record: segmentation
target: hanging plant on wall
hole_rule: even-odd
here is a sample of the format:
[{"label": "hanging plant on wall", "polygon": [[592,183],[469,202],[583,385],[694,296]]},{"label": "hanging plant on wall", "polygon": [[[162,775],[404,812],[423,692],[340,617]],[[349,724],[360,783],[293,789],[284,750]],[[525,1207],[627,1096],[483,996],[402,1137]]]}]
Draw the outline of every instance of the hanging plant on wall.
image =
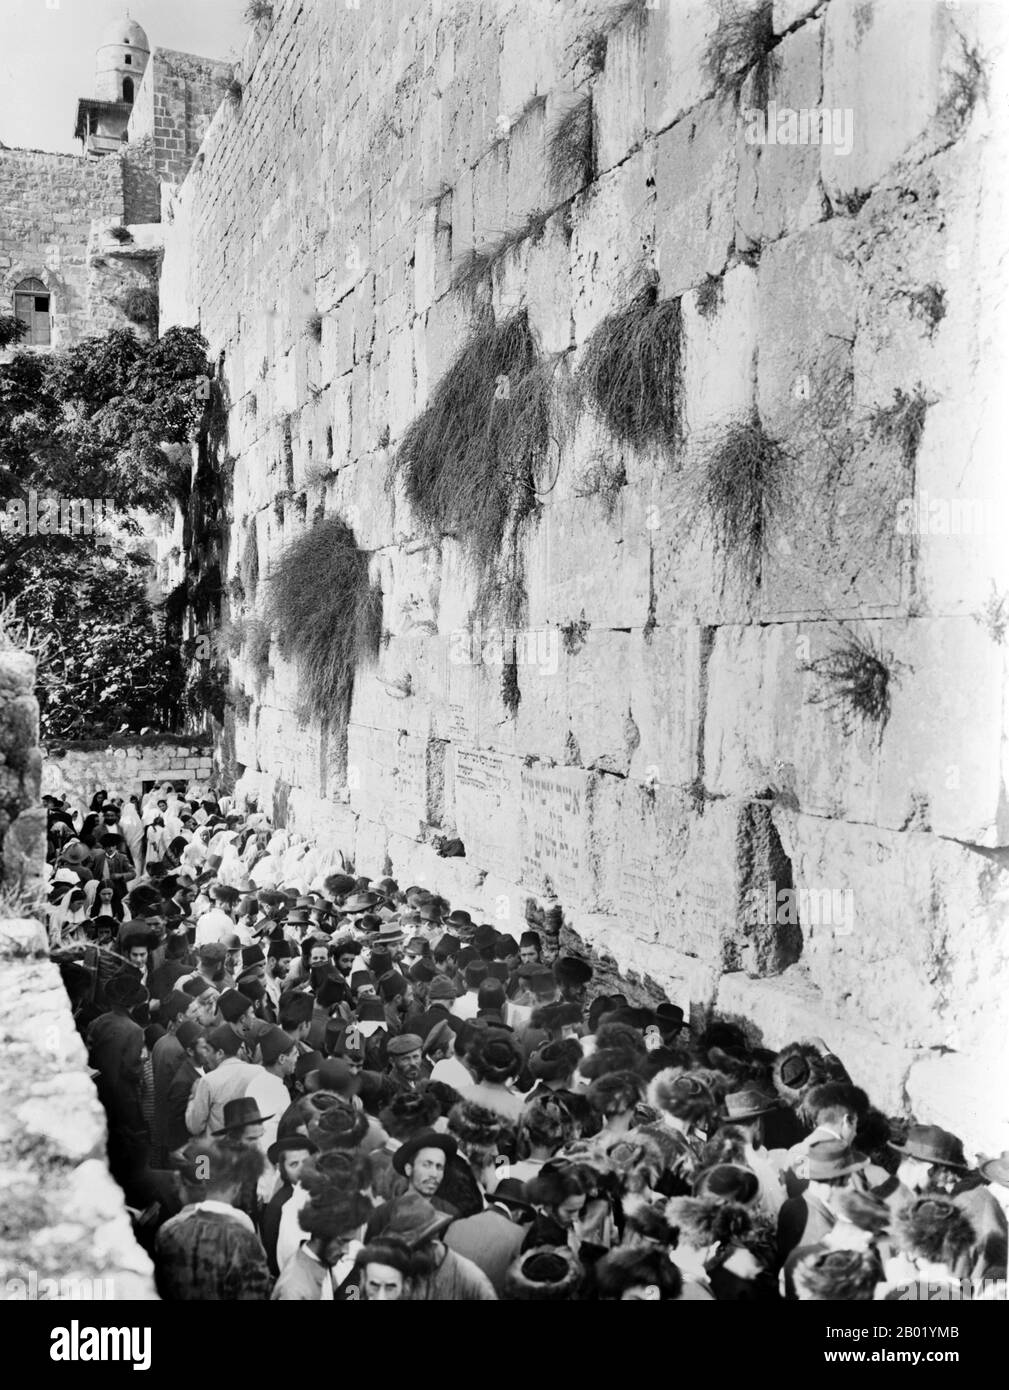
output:
[{"label": "hanging plant on wall", "polygon": [[651,284],[641,291],[627,307],[606,317],[589,337],[576,381],[582,401],[588,401],[617,441],[640,449],[654,445],[673,452],[681,437],[682,395],[682,326],[679,299],[659,300],[657,285]]},{"label": "hanging plant on wall", "polygon": [[286,548],[268,582],[266,622],[275,631],[281,654],[297,663],[302,684],[304,713],[315,718],[344,720],[349,713],[355,669],[377,657],[381,635],[382,598],[380,589],[369,581],[369,554],[358,546],[352,530],[342,518],[331,515],[310,528]]},{"label": "hanging plant on wall", "polygon": [[788,455],[780,443],[767,434],[757,415],[730,423],[705,449],[687,475],[692,510],[699,523],[711,531],[716,550],[734,565],[743,578],[756,585],[760,584],[770,521],[784,499]]},{"label": "hanging plant on wall", "polygon": [[425,411],[408,428],[398,451],[396,467],[415,515],[436,534],[455,536],[474,560],[485,596],[494,590],[493,576],[503,563],[507,539],[515,540],[521,527],[537,508],[536,485],[550,442],[553,363],[541,359],[524,309],[499,322],[490,322],[475,333],[438,384]]},{"label": "hanging plant on wall", "polygon": [[702,69],[720,96],[737,100],[748,75],[754,73],[754,99],[757,106],[766,106],[774,64],[773,51],[778,41],[773,29],[773,0],[720,0],[718,24],[708,43],[702,59]]},{"label": "hanging plant on wall", "polygon": [[891,686],[900,667],[891,654],[871,639],[842,629],[837,644],[825,655],[803,666],[803,670],[817,676],[820,686],[808,699],[808,704],[822,703],[840,712],[845,732],[849,732],[852,719],[876,729],[880,737],[889,719],[891,707]]}]

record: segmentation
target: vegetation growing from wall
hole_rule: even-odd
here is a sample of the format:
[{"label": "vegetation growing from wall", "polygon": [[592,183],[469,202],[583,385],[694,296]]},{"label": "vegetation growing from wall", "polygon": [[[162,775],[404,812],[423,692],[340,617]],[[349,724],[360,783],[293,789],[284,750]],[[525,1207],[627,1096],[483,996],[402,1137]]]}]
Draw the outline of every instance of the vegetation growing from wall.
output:
[{"label": "vegetation growing from wall", "polygon": [[588,339],[576,381],[581,398],[589,401],[616,440],[639,449],[654,446],[673,452],[681,439],[682,385],[682,326],[679,299],[659,300],[656,285],[647,286],[627,307],[605,318]]},{"label": "vegetation growing from wall", "polygon": [[802,667],[819,679],[821,685],[808,699],[808,703],[821,703],[839,710],[846,722],[853,717],[862,723],[873,726],[881,736],[890,715],[891,705],[891,685],[899,665],[883,647],[870,638],[842,629],[836,645],[825,655]]},{"label": "vegetation growing from wall", "polygon": [[550,443],[552,364],[540,357],[524,309],[497,323],[489,322],[472,336],[434,390],[427,408],[408,428],[398,451],[396,467],[415,515],[437,535],[453,535],[471,556],[482,579],[488,578],[501,558],[509,532],[514,533],[537,507],[536,484]]},{"label": "vegetation growing from wall", "polygon": [[461,258],[452,275],[451,284],[452,289],[472,299],[480,287],[488,284],[496,267],[506,259],[513,249],[526,240],[538,241],[542,235],[550,214],[539,210],[533,210],[522,225],[503,234],[495,241],[480,248],[472,248]]},{"label": "vegetation growing from wall", "polygon": [[870,416],[869,427],[872,434],[885,443],[897,447],[905,464],[910,467],[914,465],[923,432],[928,401],[922,388],[918,386],[910,394],[899,388],[895,391],[890,405],[876,409]]},{"label": "vegetation growing from wall", "polygon": [[149,286],[133,286],[122,293],[118,301],[123,313],[131,322],[153,330],[157,328],[159,312],[159,299],[157,290]]},{"label": "vegetation growing from wall", "polygon": [[711,532],[716,550],[749,582],[759,585],[771,519],[784,499],[788,456],[780,443],[768,435],[757,416],[731,422],[705,446],[687,476],[694,516]]},{"label": "vegetation growing from wall", "polygon": [[595,175],[597,153],[594,111],[591,93],[584,93],[559,116],[548,134],[546,151],[549,185],[556,195],[563,196],[576,192],[591,182]]},{"label": "vegetation growing from wall", "polygon": [[380,590],[370,582],[368,554],[358,546],[353,531],[342,518],[332,515],[314,525],[286,548],[268,581],[266,621],[276,634],[281,654],[297,662],[303,690],[303,713],[319,719],[344,720],[349,713],[355,670],[376,657],[380,646],[382,605]]},{"label": "vegetation growing from wall", "polygon": [[777,41],[773,29],[773,0],[720,0],[719,21],[702,57],[702,69],[718,95],[737,101],[748,75],[754,73],[754,100],[761,107],[766,104],[770,79],[773,72],[772,52]]}]

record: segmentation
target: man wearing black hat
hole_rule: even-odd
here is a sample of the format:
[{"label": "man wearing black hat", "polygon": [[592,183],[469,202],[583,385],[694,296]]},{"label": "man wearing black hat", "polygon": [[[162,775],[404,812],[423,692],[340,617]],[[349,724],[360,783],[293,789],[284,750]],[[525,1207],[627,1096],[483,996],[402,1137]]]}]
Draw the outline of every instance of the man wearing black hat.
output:
[{"label": "man wearing black hat", "polygon": [[147,993],[132,970],[126,970],[106,983],[104,993],[108,1009],[89,1025],[86,1036],[90,1063],[98,1072],[97,1091],[109,1117],[109,1156],[114,1172],[133,1171],[145,1162],[149,1147],[149,1136],[141,1105],[142,1063],[145,1042],[143,1029],[131,1018],[131,1011],[147,1002]]},{"label": "man wearing black hat", "polygon": [[938,1126],[917,1125],[910,1127],[905,1143],[890,1145],[903,1156],[897,1174],[899,1180],[915,1197],[933,1195],[949,1198],[966,1216],[975,1232],[975,1239],[967,1255],[960,1260],[957,1269],[959,1277],[978,1280],[1004,1277],[1007,1260],[1007,1222],[1005,1212],[985,1185],[981,1174],[971,1170],[966,1161],[962,1140]]},{"label": "man wearing black hat", "polygon": [[445,1181],[447,1168],[456,1157],[458,1147],[454,1138],[430,1128],[416,1133],[401,1144],[392,1156],[392,1166],[406,1181],[406,1188],[399,1196],[377,1208],[368,1223],[366,1238],[370,1239],[383,1234],[394,1217],[398,1205],[407,1193],[418,1194],[440,1211],[452,1216],[459,1214],[455,1207],[439,1198],[439,1193]]},{"label": "man wearing black hat", "polygon": [[200,1078],[213,1068],[215,1061],[214,1053],[203,1029],[188,1019],[183,1019],[178,1025],[175,1036],[183,1054],[167,1085],[159,1116],[159,1126],[165,1151],[169,1154],[176,1153],[184,1147],[191,1137],[185,1122],[185,1115],[193,1090]]}]

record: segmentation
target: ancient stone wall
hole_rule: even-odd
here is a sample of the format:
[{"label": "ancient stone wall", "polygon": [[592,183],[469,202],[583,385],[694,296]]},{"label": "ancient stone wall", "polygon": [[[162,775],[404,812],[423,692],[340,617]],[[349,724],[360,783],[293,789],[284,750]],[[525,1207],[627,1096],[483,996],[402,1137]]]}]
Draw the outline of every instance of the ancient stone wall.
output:
[{"label": "ancient stone wall", "polygon": [[13,288],[30,276],[42,280],[51,292],[52,346],[59,348],[77,340],[91,330],[88,247],[92,218],[120,219],[123,211],[123,170],[118,158],[89,159],[76,156],[15,149],[0,149],[0,305],[5,313],[13,312]]},{"label": "ancient stone wall", "polygon": [[[214,113],[224,98],[223,84],[232,76],[232,64],[213,59],[157,47],[152,53],[136,97],[128,128],[130,146],[144,147],[157,181],[182,182],[198,150]],[[156,216],[135,220],[159,220]]]},{"label": "ancient stone wall", "polygon": [[[662,0],[644,6],[537,2],[361,5],[287,0],[248,43],[241,100],[222,105],[171,211],[161,289],[163,322],[199,323],[224,361],[234,473],[229,572],[237,614],[255,612],[282,547],[322,514],[350,522],[382,588],[384,641],[376,666],[358,671],[348,730],[298,724],[299,676],[273,645],[264,685],[236,658],[252,707],[235,729],[240,788],[301,827],[334,836],[361,871],[439,886],[456,904],[517,927],[528,898],[559,902],[575,930],[688,1005],[748,1017],[772,1046],[813,1030],[842,1050],[882,1104],[917,1112],[992,1147],[1009,1142],[1009,1122],[986,1107],[1006,1028],[1008,848],[1003,717],[1009,553],[999,526],[949,524],[978,500],[988,520],[1009,502],[1000,426],[1006,80],[1000,7],[910,0],[777,0],[774,59],[732,96],[705,61],[720,10],[708,0]],[[527,603],[521,629],[503,634],[481,615],[463,537],[428,534],[388,476],[397,445],[472,330],[477,311],[451,284],[466,256],[513,230],[516,243],[494,268],[490,302],[499,318],[520,305],[562,375],[579,366],[590,333],[655,271],[661,296],[679,300],[683,329],[683,442],[674,459],[621,447],[587,415],[554,434],[550,475],[522,545]],[[786,453],[785,484],[761,518],[761,582],[748,581],[715,545],[688,487],[729,422],[756,419]],[[596,172],[586,188],[548,189],[545,143],[561,116],[590,96]],[[776,144],[744,112],[808,112],[831,111],[831,140],[803,143],[773,116]],[[861,679],[884,684],[852,705],[825,674],[854,635]],[[250,544],[258,555],[258,590],[240,579]],[[463,840],[465,857],[440,857],[445,837]]]},{"label": "ancient stone wall", "polygon": [[140,740],[126,736],[103,741],[90,740],[65,742],[46,748],[42,776],[43,794],[66,795],[86,807],[97,790],[104,789],[112,796],[127,796],[135,794],[148,783],[155,784],[166,781],[204,786],[213,773],[212,749],[198,740],[160,736],[155,740]]},{"label": "ancient stone wall", "polygon": [[[4,1042],[0,1052],[0,1093],[5,1098],[0,1119],[0,1299],[154,1299],[152,1262],[136,1243],[120,1189],[112,1179],[106,1163],[106,1118],[88,1069],[85,1047],[76,1029],[59,968],[50,961],[45,927],[36,919],[0,915],[0,1015]],[[26,651],[0,649],[0,836],[6,911],[36,895],[45,866],[46,813],[39,803],[41,757],[38,742],[38,705],[33,693],[36,662]]]}]

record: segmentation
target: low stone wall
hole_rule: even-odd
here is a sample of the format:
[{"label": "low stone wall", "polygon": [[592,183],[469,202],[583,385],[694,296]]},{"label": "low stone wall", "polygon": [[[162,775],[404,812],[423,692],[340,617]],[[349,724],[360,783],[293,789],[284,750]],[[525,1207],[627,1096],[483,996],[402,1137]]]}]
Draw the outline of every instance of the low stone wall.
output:
[{"label": "low stone wall", "polygon": [[127,796],[139,792],[144,784],[166,781],[202,786],[210,780],[215,767],[210,747],[198,740],[164,738],[152,743],[122,740],[66,742],[48,747],[43,769],[42,790],[44,794],[65,795],[87,804],[96,791],[103,788],[112,796]]},{"label": "low stone wall", "polygon": [[110,1175],[106,1160],[106,1118],[90,1076],[84,1045],[75,1027],[58,968],[49,961],[46,933],[40,923],[28,919],[0,921],[0,1017],[3,1021],[3,1043],[0,1054],[0,1206],[0,1299],[156,1299],[151,1261],[134,1239],[122,1192]]}]

